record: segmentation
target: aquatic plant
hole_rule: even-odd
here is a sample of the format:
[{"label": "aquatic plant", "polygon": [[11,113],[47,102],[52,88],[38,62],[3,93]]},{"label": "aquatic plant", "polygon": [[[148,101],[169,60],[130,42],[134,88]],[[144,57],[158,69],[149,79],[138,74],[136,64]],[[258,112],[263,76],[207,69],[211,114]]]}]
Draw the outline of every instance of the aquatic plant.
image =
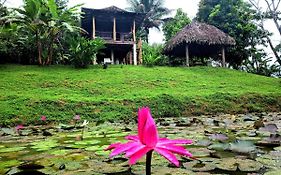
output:
[{"label": "aquatic plant", "polygon": [[75,124],[74,122],[74,127],[76,127],[77,122],[81,119],[80,115],[75,115],[74,118],[73,117]]},{"label": "aquatic plant", "polygon": [[15,129],[16,129],[16,131],[20,136],[20,130],[24,128],[25,127],[21,124],[17,125]]},{"label": "aquatic plant", "polygon": [[47,117],[43,115],[42,117],[41,115],[41,121],[45,122],[47,118],[45,118]]},{"label": "aquatic plant", "polygon": [[138,114],[138,135],[130,135],[125,138],[129,141],[123,144],[119,142],[111,144],[106,150],[113,150],[110,155],[110,158],[122,153],[125,153],[125,157],[129,158],[129,164],[131,165],[135,164],[138,160],[146,154],[146,175],[151,175],[151,164],[152,152],[155,151],[161,155],[169,161],[178,167],[180,166],[179,162],[177,158],[174,154],[177,154],[189,157],[192,157],[192,154],[183,147],[178,145],[188,144],[192,144],[192,140],[181,139],[171,140],[167,138],[159,138],[157,128],[155,122],[150,113],[150,109],[148,107],[139,109]]}]

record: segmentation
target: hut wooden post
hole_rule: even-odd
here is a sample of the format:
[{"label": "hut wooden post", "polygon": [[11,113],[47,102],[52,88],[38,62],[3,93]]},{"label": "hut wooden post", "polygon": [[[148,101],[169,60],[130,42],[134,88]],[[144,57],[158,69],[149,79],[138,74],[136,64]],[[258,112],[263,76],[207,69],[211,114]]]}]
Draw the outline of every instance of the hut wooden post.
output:
[{"label": "hut wooden post", "polygon": [[95,23],[95,17],[94,16],[92,20],[93,24],[92,28],[93,26],[93,29],[92,38],[95,39],[96,28]]},{"label": "hut wooden post", "polygon": [[111,61],[113,65],[115,61],[114,58],[114,51],[115,50],[111,49]]},{"label": "hut wooden post", "polygon": [[138,44],[138,50],[139,48],[138,57],[138,64],[142,64],[142,41],[143,40],[139,39]]},{"label": "hut wooden post", "polygon": [[134,19],[133,24],[133,41],[136,42],[136,24]]},{"label": "hut wooden post", "polygon": [[116,41],[116,17],[114,17],[113,22],[113,40]]},{"label": "hut wooden post", "polygon": [[222,47],[222,67],[225,67],[225,47]]},{"label": "hut wooden post", "polygon": [[187,43],[185,48],[186,54],[186,66],[189,67],[189,50],[188,45]]}]

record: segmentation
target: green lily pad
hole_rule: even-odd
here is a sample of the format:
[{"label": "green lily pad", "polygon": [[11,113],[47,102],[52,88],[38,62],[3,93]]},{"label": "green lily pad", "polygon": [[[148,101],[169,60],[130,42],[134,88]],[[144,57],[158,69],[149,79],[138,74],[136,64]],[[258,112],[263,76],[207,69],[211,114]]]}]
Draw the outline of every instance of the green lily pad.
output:
[{"label": "green lily pad", "polygon": [[236,171],[238,168],[238,164],[236,159],[234,158],[223,158],[219,164],[217,164],[217,168],[222,169],[220,170],[232,171]]},{"label": "green lily pad", "polygon": [[13,128],[1,128],[1,130],[2,130],[4,134],[9,135],[15,135],[16,133],[15,129]]},{"label": "green lily pad", "polygon": [[104,156],[108,157],[110,155],[110,151],[98,150],[100,151],[96,151],[95,154],[99,156]]},{"label": "green lily pad", "polygon": [[50,154],[55,155],[64,155],[70,152],[71,151],[60,149],[62,150],[55,150],[50,152]]},{"label": "green lily pad", "polygon": [[191,161],[193,162],[188,162],[183,164],[184,167],[189,170],[196,172],[205,172],[214,170],[216,167],[217,166],[213,163],[211,162],[207,162]]},{"label": "green lily pad", "polygon": [[25,148],[27,147],[23,147],[21,146],[19,147],[11,147],[7,148],[3,147],[5,148],[0,148],[0,153],[16,152],[26,149]]},{"label": "green lily pad", "polygon": [[[100,173],[105,174],[120,174],[124,173],[124,174],[128,174],[128,172],[129,167],[124,166],[121,164],[115,164],[113,165],[105,162],[94,160],[92,161],[88,161],[87,163],[90,168],[95,172],[94,174]],[[126,171],[127,173],[125,173]]]},{"label": "green lily pad", "polygon": [[211,153],[214,151],[209,150],[206,148],[189,148],[189,150],[193,155],[193,156],[198,158],[201,157],[206,157],[210,156],[210,152]]},{"label": "green lily pad", "polygon": [[258,172],[263,166],[262,164],[256,161],[248,159],[242,160],[244,159],[240,159],[239,161],[239,165],[238,167],[240,171],[247,172]]},{"label": "green lily pad", "polygon": [[5,168],[17,166],[21,164],[21,162],[17,160],[10,160],[8,161],[1,161],[0,164],[0,169]]},{"label": "green lily pad", "polygon": [[87,151],[97,151],[101,150],[101,146],[97,146],[99,145],[95,146],[91,146],[84,149]]},{"label": "green lily pad", "polygon": [[80,141],[77,141],[73,144],[78,145],[94,145],[100,143],[100,141],[98,140],[84,140]]},{"label": "green lily pad", "polygon": [[271,170],[273,171],[266,172],[264,175],[280,175],[280,170]]},{"label": "green lily pad", "polygon": [[237,171],[237,169],[244,172],[258,172],[263,166],[262,164],[256,161],[248,159],[230,158],[223,158],[219,164],[217,164],[217,168],[224,170],[231,171]]},{"label": "green lily pad", "polygon": [[208,149],[220,151],[228,150],[230,146],[228,143],[216,143],[214,144],[213,144],[209,146],[208,145]]},{"label": "green lily pad", "polygon": [[243,153],[250,153],[256,150],[256,146],[252,143],[254,142],[248,141],[239,140],[239,141],[230,144],[230,150],[234,152]]},{"label": "green lily pad", "polygon": [[46,151],[52,149],[50,148],[54,148],[60,145],[59,144],[56,140],[55,140],[50,139],[48,140],[39,141],[31,143],[31,145],[34,145],[30,148],[36,149],[38,151]]}]

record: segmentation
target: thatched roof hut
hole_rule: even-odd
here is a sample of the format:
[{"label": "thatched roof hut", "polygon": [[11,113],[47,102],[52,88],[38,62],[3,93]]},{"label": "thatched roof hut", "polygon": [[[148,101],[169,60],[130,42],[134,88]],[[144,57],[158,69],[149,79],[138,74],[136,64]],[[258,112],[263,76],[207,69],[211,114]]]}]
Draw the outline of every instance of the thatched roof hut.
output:
[{"label": "thatched roof hut", "polygon": [[164,49],[164,53],[167,55],[171,55],[180,57],[185,56],[186,58],[186,65],[189,66],[189,57],[192,56],[204,56],[204,57],[213,55],[218,53],[218,51],[222,51],[223,63],[223,67],[225,64],[225,47],[235,45],[235,40],[231,37],[219,29],[214,26],[205,23],[201,23],[193,21],[193,22],[185,27],[179,32],[169,41],[167,43]]}]

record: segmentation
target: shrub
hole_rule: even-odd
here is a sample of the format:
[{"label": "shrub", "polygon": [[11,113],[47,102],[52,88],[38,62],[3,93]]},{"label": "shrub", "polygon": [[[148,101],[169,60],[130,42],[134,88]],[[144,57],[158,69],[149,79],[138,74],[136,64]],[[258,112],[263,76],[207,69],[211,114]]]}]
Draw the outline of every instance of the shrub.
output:
[{"label": "shrub", "polygon": [[92,63],[93,60],[96,56],[100,50],[104,48],[104,42],[102,39],[98,38],[97,38],[94,40],[90,40],[83,37],[77,36],[79,37],[72,38],[71,40],[69,52],[70,52],[70,62],[77,68],[84,68],[88,67],[88,65]]},{"label": "shrub", "polygon": [[163,49],[163,45],[159,44],[157,44],[149,45],[148,43],[144,43],[143,46],[143,53],[142,51],[143,57],[143,64],[150,67],[157,65],[160,66],[168,65],[168,57],[165,56],[161,53]]}]

